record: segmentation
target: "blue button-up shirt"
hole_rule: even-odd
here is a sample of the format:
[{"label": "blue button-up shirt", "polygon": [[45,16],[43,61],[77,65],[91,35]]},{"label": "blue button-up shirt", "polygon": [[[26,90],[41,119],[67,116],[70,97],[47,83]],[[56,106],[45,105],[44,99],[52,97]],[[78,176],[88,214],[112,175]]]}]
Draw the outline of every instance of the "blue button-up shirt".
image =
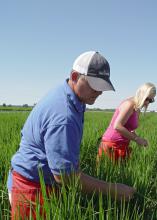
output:
[{"label": "blue button-up shirt", "polygon": [[[46,184],[52,184],[54,181],[53,173],[54,174],[60,175],[60,173],[69,173],[73,170],[77,171],[79,164],[79,157],[80,147],[83,131],[83,125],[85,106],[84,104],[80,102],[78,98],[69,86],[66,79],[63,85],[59,87],[55,90],[51,90],[34,108],[27,119],[21,132],[21,140],[19,149],[12,158],[11,163],[13,170],[14,170],[25,177],[33,181],[38,182],[40,181],[38,171],[41,168],[43,172],[44,179]],[[9,175],[8,182],[8,188],[12,187],[11,186],[11,175]]]}]

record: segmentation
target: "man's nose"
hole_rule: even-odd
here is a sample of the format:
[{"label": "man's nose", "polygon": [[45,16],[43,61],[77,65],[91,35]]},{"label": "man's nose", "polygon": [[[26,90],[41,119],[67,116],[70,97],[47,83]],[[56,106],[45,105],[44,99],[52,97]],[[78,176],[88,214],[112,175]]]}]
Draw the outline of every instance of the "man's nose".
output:
[{"label": "man's nose", "polygon": [[97,97],[98,96],[102,94],[102,91],[99,91],[93,90]]},{"label": "man's nose", "polygon": [[97,94],[100,95],[102,94],[102,91],[97,91]]}]

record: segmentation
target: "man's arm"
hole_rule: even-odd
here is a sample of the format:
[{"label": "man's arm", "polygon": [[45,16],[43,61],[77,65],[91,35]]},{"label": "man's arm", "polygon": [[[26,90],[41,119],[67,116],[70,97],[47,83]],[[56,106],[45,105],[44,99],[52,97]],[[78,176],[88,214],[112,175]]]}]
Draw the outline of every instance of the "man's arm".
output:
[{"label": "man's arm", "polygon": [[[83,193],[90,194],[97,193],[95,194],[103,193],[101,194],[106,195],[110,194],[112,198],[117,198],[117,200],[124,199],[127,201],[128,200],[132,198],[136,190],[132,187],[130,187],[124,184],[118,183],[111,183],[103,181],[88,175],[82,172],[80,172],[75,175],[79,178],[79,179],[81,187]],[[69,184],[70,180],[70,175],[66,175],[62,176],[62,177],[58,175],[54,175],[54,177],[57,183],[62,184],[62,181],[64,181],[64,185]]]}]

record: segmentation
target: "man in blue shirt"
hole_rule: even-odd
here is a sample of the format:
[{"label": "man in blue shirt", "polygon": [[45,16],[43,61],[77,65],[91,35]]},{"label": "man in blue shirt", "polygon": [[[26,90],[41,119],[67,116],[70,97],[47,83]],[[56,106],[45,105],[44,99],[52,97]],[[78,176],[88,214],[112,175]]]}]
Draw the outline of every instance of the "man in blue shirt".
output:
[{"label": "man in blue shirt", "polygon": [[[106,195],[110,191],[112,197],[114,197],[116,193],[119,200],[124,196],[126,200],[132,197],[136,189],[123,184],[107,183],[85,174],[79,169],[79,157],[80,147],[83,131],[85,104],[92,105],[100,94],[101,95],[103,91],[114,90],[114,88],[110,80],[110,68],[108,62],[100,53],[93,51],[82,53],[75,61],[71,72],[70,79],[66,80],[63,84],[55,90],[50,91],[34,108],[27,119],[21,132],[21,140],[19,149],[12,158],[11,163],[11,170],[8,179],[8,187],[10,194],[12,209],[12,216],[17,215],[16,210],[17,206],[22,206],[19,201],[19,197],[22,193],[26,199],[33,197],[28,194],[28,190],[36,199],[36,194],[39,192],[40,188],[39,170],[42,170],[43,175],[46,186],[52,187],[57,183],[61,184],[64,180],[64,184],[68,184],[72,174],[78,176],[82,189],[85,193],[100,192]],[[29,215],[30,210],[25,207],[21,209],[20,217]],[[31,200],[35,203],[35,198]]]}]

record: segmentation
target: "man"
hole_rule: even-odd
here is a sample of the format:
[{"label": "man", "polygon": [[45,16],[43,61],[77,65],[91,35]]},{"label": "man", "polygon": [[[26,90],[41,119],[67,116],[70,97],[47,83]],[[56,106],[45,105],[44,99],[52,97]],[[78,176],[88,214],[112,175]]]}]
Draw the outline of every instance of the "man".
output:
[{"label": "man", "polygon": [[[28,118],[21,132],[22,135],[19,149],[13,157],[11,161],[12,170],[10,173],[8,180],[8,187],[11,192],[12,220],[17,214],[17,206],[24,206],[20,203],[21,195],[25,198],[34,202],[37,196],[40,192],[39,168],[42,171],[45,183],[47,188],[54,187],[55,183],[60,184],[69,184],[72,175],[75,174],[79,179],[82,191],[86,193],[97,193],[101,192],[106,196],[109,192],[113,198],[117,194],[117,199],[125,198],[127,200],[133,196],[135,189],[123,184],[107,183],[90,176],[82,172],[79,168],[79,156],[81,140],[82,139],[85,104],[92,105],[100,94],[101,95],[104,90],[115,90],[110,80],[110,68],[108,62],[100,53],[93,51],[82,53],[75,61],[71,72],[70,79],[65,80],[64,84],[55,90],[48,93],[34,108]],[[20,216],[29,216],[30,209],[25,207],[24,209],[20,209]]]}]

